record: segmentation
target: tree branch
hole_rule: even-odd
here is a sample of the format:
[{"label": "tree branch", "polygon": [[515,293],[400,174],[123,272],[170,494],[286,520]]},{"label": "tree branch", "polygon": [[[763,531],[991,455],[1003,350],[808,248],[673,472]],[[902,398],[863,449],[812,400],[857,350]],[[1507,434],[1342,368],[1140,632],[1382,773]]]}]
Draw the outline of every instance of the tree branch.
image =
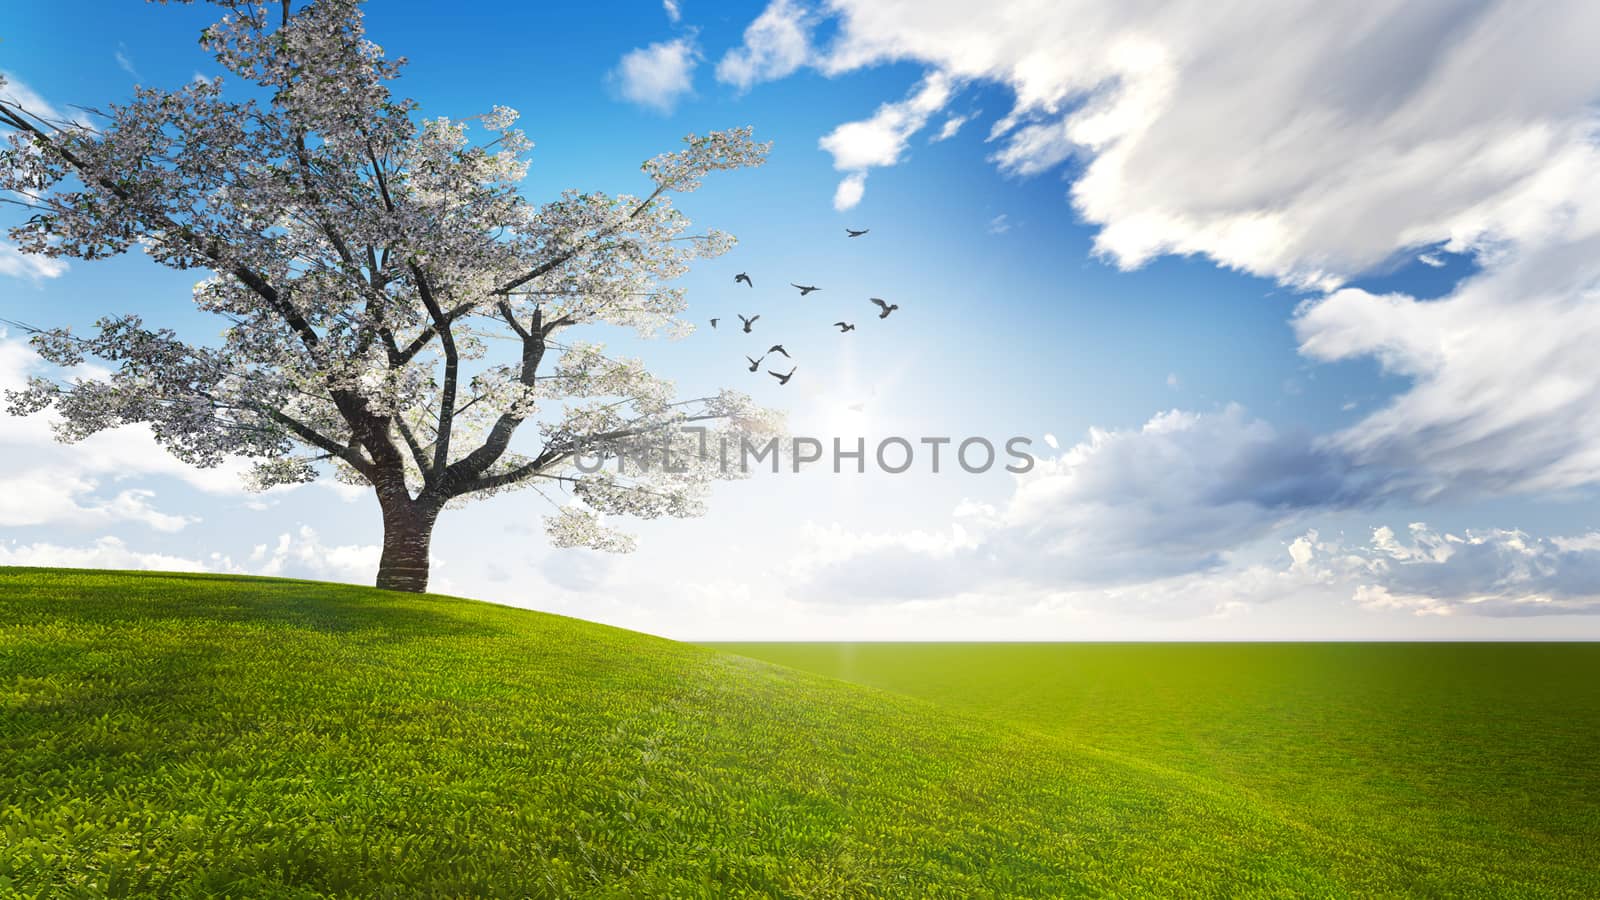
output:
[{"label": "tree branch", "polygon": [[203,237],[187,226],[178,223],[163,211],[148,209],[128,190],[106,176],[93,171],[87,163],[70,150],[59,145],[51,136],[12,110],[10,105],[0,102],[0,120],[31,135],[36,142],[71,165],[86,182],[105,190],[137,212],[151,219],[160,229],[177,234],[192,248],[237,278],[275,309],[308,349],[314,351],[321,340],[300,313],[263,276],[241,263],[228,262],[221,249],[221,242],[214,237]]},{"label": "tree branch", "polygon": [[445,353],[445,372],[439,405],[438,422],[434,451],[433,471],[445,471],[448,462],[459,376],[459,357],[450,326],[450,321],[437,302],[426,274],[416,262],[412,261],[407,264],[417,284],[419,296],[432,319]]},{"label": "tree branch", "polygon": [[370,481],[375,477],[375,468],[372,463],[364,458],[354,446],[344,445],[289,416],[277,408],[263,405],[256,410],[288,428],[304,440],[347,462]]}]

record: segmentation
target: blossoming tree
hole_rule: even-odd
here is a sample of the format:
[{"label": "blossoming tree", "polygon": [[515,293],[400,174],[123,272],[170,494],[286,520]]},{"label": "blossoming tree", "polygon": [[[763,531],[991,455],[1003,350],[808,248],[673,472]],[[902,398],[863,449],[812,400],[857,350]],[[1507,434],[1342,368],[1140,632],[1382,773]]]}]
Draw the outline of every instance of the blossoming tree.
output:
[{"label": "blossoming tree", "polygon": [[[688,516],[699,513],[711,481],[736,476],[710,448],[725,441],[766,441],[780,428],[776,417],[732,391],[685,400],[637,360],[615,358],[579,336],[584,325],[631,327],[643,336],[686,334],[684,291],[666,285],[694,260],[724,253],[734,242],[718,231],[692,234],[671,196],[694,190],[709,172],[762,164],[768,148],[740,129],[686,138],[687,146],[642,165],[654,188],[641,197],[570,191],[539,205],[518,193],[530,145],[504,106],[475,119],[485,138],[469,140],[470,121],[418,118],[415,103],[389,93],[400,66],[365,38],[356,0],[315,0],[298,8],[234,1],[201,41],[251,96],[225,100],[222,78],[169,91],[140,87],[132,100],[76,122],[56,121],[12,102],[0,102],[0,190],[29,217],[9,231],[25,252],[93,260],[138,246],[162,265],[210,272],[194,289],[195,303],[227,321],[220,341],[193,344],[131,316],[102,319],[93,335],[41,328],[32,339],[43,358],[65,367],[95,358],[110,377],[33,381],[9,400],[17,413],[56,410],[58,435],[69,442],[118,425],[143,422],[172,454],[197,466],[215,465],[230,456],[250,458],[256,487],[310,481],[324,473],[373,488],[385,528],[377,586],[412,591],[426,589],[431,532],[443,508],[502,491],[530,488],[553,500],[546,524],[555,545],[626,550],[632,541],[603,522],[603,515]],[[631,459],[632,467],[580,462]]]}]

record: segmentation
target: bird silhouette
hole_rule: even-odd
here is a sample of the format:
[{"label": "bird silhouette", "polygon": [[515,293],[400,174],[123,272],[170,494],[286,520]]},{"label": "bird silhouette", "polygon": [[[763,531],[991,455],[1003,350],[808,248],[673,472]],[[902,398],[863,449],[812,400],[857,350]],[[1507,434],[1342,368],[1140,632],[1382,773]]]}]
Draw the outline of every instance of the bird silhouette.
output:
[{"label": "bird silhouette", "polygon": [[881,308],[880,319],[884,319],[888,317],[890,313],[899,308],[897,304],[889,304],[879,298],[869,298],[871,302],[875,304]]},{"label": "bird silhouette", "polygon": [[758,371],[762,361],[764,359],[764,355],[760,358],[753,358],[746,356],[746,359],[750,362],[749,371],[753,373]]},{"label": "bird silhouette", "polygon": [[766,352],[769,354],[776,352],[781,354],[787,358],[791,358],[782,344],[774,345]]},{"label": "bird silhouette", "polygon": [[712,328],[716,329],[720,318],[711,318],[709,321]]},{"label": "bird silhouette", "polygon": [[840,329],[840,333],[843,333],[855,330],[856,326],[850,323],[841,321],[833,324]]},{"label": "bird silhouette", "polygon": [[780,385],[786,385],[795,372],[797,367],[792,367],[790,372],[786,374],[781,374],[771,370],[768,370],[768,374],[771,375],[779,381]]},{"label": "bird silhouette", "polygon": [[736,283],[742,282],[753,288],[753,282],[747,273],[741,272],[736,275],[734,279]]},{"label": "bird silhouette", "polygon": [[846,227],[848,237],[854,238],[862,236],[868,233],[870,229],[863,229],[857,230]]},{"label": "bird silhouette", "polygon": [[800,290],[802,297],[812,292],[820,290],[820,288],[813,286],[803,286],[795,283],[791,283],[791,286],[795,287]]},{"label": "bird silhouette", "polygon": [[744,333],[751,333],[753,323],[760,318],[760,314],[748,318],[744,317],[742,314],[737,316],[743,324],[743,329]]}]

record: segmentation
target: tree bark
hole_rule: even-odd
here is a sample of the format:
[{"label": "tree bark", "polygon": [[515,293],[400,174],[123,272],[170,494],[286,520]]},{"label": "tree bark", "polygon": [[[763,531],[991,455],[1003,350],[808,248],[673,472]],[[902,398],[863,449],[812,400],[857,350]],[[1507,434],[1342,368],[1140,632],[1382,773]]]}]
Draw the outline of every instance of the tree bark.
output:
[{"label": "tree bark", "polygon": [[383,504],[384,539],[376,585],[380,589],[421,593],[426,591],[429,577],[429,555],[432,531],[438,514],[438,508],[408,500]]}]

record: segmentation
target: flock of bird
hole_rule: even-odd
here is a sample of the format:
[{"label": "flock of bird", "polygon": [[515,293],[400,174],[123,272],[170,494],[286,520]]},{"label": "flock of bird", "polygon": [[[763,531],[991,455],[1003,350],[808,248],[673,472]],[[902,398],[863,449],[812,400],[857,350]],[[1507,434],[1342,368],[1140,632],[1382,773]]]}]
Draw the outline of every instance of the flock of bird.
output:
[{"label": "flock of bird", "polygon": [[[775,353],[780,354],[787,359],[793,359],[781,343],[772,346],[759,357],[744,357],[749,363],[748,371],[752,373],[759,372],[765,358]],[[885,319],[900,306],[872,296],[868,301],[880,308],[878,318]],[[736,314],[742,325],[742,333],[751,334],[756,321],[762,317],[758,314],[747,317],[742,314]],[[768,368],[768,374],[777,379],[780,385],[786,385],[793,376],[798,367],[793,365],[786,374]],[[843,320],[833,323],[841,335],[857,329],[854,324]],[[820,290],[817,286],[791,283],[792,287],[798,289],[803,297]],[[754,282],[748,273],[740,272],[734,278],[735,284],[742,283],[754,289]],[[856,238],[866,235],[870,229],[853,229],[845,228],[848,238]],[[718,328],[719,318],[710,318],[711,328]]]}]

